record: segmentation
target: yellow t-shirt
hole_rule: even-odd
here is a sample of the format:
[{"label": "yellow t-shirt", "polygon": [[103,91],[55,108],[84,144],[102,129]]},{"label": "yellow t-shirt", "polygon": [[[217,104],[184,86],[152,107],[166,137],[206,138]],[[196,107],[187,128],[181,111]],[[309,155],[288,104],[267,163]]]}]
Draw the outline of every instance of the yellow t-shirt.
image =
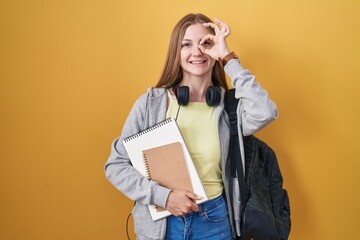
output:
[{"label": "yellow t-shirt", "polygon": [[[188,106],[181,106],[177,119],[177,123],[197,169],[206,191],[210,200],[222,194],[223,188],[221,162],[221,150],[215,111],[215,107],[210,107],[204,102],[189,102]],[[166,117],[170,117],[175,118],[178,110],[178,105],[177,100],[173,99],[169,94],[169,107],[167,111]]]}]

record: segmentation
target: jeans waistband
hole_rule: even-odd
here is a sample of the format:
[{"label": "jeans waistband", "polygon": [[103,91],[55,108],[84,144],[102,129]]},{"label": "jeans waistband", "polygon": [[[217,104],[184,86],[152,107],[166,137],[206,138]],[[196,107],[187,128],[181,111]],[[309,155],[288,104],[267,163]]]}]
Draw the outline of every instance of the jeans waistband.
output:
[{"label": "jeans waistband", "polygon": [[207,201],[198,205],[199,207],[199,211],[207,211],[220,205],[224,203],[225,202],[224,197],[225,196],[221,195],[213,199]]}]

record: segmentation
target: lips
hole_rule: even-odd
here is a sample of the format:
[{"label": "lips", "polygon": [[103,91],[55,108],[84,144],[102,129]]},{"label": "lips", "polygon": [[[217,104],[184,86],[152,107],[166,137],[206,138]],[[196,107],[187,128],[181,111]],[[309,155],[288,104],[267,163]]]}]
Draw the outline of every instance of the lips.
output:
[{"label": "lips", "polygon": [[194,60],[192,61],[188,61],[192,64],[202,64],[206,62],[208,60]]}]

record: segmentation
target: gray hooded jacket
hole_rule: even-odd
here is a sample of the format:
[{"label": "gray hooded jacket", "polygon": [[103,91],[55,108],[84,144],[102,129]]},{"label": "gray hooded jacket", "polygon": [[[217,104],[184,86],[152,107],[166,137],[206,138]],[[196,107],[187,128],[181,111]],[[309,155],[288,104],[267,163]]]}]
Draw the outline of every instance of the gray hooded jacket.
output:
[{"label": "gray hooded jacket", "polygon": [[[164,239],[166,231],[166,219],[162,219],[157,221],[152,221],[147,205],[154,204],[161,207],[165,207],[168,196],[171,190],[161,186],[156,182],[150,181],[136,170],[132,165],[122,143],[123,139],[148,128],[165,119],[167,108],[167,98],[166,89],[162,88],[149,88],[147,92],[138,99],[134,105],[123,127],[121,136],[114,140],[111,150],[111,153],[105,166],[105,173],[107,178],[114,186],[128,197],[137,202],[132,211],[135,231],[138,240],[147,240]],[[268,123],[277,118],[278,113],[275,103],[269,99],[267,92],[256,82],[255,77],[251,75],[250,71],[243,68],[238,60],[234,59],[228,62],[224,69],[228,76],[230,77],[232,86],[236,89],[235,97],[240,99],[237,109],[239,136],[246,136],[252,134],[266,126]],[[225,90],[222,89],[222,100],[215,110],[217,119],[221,148],[221,157],[222,175],[227,202],[234,204],[228,206],[230,222],[233,230],[233,235],[240,234],[239,224],[241,204],[237,178],[231,179],[228,157],[229,140],[230,136],[228,117],[224,109],[223,101]],[[240,148],[243,162],[245,158],[244,154],[243,139],[239,138]],[[230,192],[229,185],[230,180],[235,188]],[[229,197],[229,192],[234,193]]]}]

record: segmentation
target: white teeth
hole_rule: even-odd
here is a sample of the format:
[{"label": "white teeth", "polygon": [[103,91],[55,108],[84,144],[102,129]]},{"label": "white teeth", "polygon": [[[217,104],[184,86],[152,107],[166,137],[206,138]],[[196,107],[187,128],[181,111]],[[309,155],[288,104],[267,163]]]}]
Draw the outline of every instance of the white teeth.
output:
[{"label": "white teeth", "polygon": [[199,64],[207,62],[205,61],[207,60],[204,60],[200,61],[190,61],[190,63],[195,64]]}]

